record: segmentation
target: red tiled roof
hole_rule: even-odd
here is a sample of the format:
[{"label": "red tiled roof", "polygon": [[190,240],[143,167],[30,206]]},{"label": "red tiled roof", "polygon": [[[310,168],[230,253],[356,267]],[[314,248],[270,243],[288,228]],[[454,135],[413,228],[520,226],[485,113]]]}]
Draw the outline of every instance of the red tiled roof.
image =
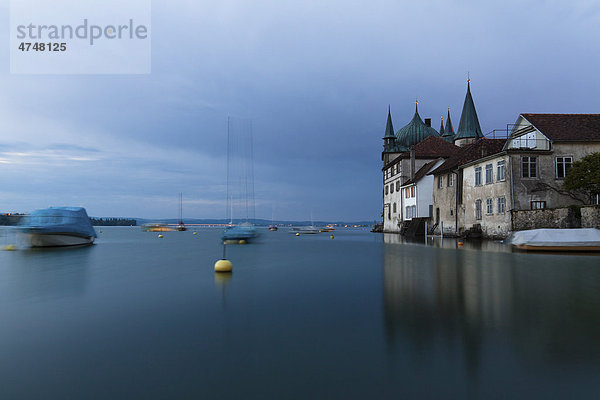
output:
[{"label": "red tiled roof", "polygon": [[429,171],[438,161],[439,160],[434,160],[428,163],[427,163],[420,168],[415,174],[414,178],[407,181],[401,186],[404,186],[409,185],[419,181],[422,177],[426,175]]},{"label": "red tiled roof", "polygon": [[552,141],[600,141],[600,114],[547,114],[523,113],[522,116]]},{"label": "red tiled roof", "polygon": [[[458,151],[459,147],[441,138],[431,135],[426,138],[414,146],[415,153],[415,157],[423,159],[444,158],[450,157]],[[406,158],[410,157],[410,152],[408,151],[401,154],[399,158]]]},{"label": "red tiled roof", "polygon": [[434,170],[428,174],[438,174],[447,172],[461,165],[501,152],[506,141],[506,139],[488,139],[484,138],[477,141],[476,142],[460,148],[460,150]]}]

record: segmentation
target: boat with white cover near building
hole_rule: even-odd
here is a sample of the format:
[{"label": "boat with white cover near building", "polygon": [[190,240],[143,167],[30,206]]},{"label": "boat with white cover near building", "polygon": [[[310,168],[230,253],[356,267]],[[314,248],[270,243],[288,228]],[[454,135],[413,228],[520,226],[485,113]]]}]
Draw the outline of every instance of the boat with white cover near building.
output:
[{"label": "boat with white cover near building", "polygon": [[569,251],[578,252],[587,251],[600,252],[600,229],[590,228],[582,229],[538,229],[513,232],[510,242],[514,247],[521,250],[536,251]]}]

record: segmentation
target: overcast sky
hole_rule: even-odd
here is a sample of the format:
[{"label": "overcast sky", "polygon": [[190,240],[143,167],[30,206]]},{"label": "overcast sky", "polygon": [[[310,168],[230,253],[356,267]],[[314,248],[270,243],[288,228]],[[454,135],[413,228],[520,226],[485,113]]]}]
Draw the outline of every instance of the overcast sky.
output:
[{"label": "overcast sky", "polygon": [[[152,0],[152,73],[148,75],[10,75],[9,70],[9,29],[0,30],[0,212],[25,212],[53,205],[82,205],[90,215],[157,218],[177,218],[179,192],[183,192],[185,218],[225,217],[227,116],[251,118],[254,131],[254,172],[257,218],[295,219],[352,220],[379,220],[381,209],[381,149],[389,103],[396,131],[412,119],[415,98],[419,99],[420,116],[432,118],[435,129],[449,106],[456,129],[466,90],[467,72],[483,132],[513,123],[521,112],[600,113],[600,3],[596,1],[351,1],[257,1]],[[0,22],[8,27],[9,7],[4,1],[0,6]]]}]

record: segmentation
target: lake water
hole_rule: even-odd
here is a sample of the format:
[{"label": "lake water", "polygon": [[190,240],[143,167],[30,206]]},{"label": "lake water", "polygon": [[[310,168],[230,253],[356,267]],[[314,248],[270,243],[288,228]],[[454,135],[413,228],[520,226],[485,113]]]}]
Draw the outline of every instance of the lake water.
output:
[{"label": "lake water", "polygon": [[[228,246],[227,255],[234,265],[233,275],[214,275],[213,266],[222,253],[218,229],[165,233],[163,240],[138,228],[102,228],[96,245],[79,249],[0,251],[0,399],[233,398],[330,398],[359,399],[382,398],[588,399],[600,397],[600,257],[511,253],[505,245],[489,242],[457,248],[456,241],[404,244],[394,235],[373,234],[362,230],[337,230],[332,241],[328,234],[295,236],[284,231],[265,232],[257,244]],[[0,245],[13,240],[10,232],[0,239]]]}]

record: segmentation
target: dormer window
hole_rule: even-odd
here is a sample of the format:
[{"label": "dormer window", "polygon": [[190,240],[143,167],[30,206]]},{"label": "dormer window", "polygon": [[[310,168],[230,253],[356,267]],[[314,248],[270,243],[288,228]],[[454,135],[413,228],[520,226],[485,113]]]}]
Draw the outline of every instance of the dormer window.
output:
[{"label": "dormer window", "polygon": [[547,150],[551,150],[551,144],[547,137],[543,135],[543,134],[536,130],[531,130],[532,128],[527,129],[522,129],[513,133],[507,147],[509,149],[524,149]]}]

